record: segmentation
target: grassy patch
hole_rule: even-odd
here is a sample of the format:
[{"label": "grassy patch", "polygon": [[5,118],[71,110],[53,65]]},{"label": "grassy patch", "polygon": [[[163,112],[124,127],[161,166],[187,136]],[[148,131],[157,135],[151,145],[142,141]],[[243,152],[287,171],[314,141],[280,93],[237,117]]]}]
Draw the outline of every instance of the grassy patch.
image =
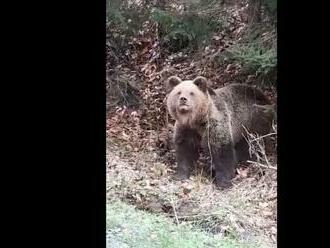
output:
[{"label": "grassy patch", "polygon": [[231,238],[218,236],[209,234],[193,227],[188,224],[184,224],[176,225],[171,221],[164,217],[151,214],[134,208],[121,202],[115,201],[117,202],[108,203],[107,208],[107,241],[108,247],[155,247],[170,248],[178,247],[182,248],[209,247],[220,247],[224,248],[229,247],[264,247],[260,245],[252,243],[243,243]]}]

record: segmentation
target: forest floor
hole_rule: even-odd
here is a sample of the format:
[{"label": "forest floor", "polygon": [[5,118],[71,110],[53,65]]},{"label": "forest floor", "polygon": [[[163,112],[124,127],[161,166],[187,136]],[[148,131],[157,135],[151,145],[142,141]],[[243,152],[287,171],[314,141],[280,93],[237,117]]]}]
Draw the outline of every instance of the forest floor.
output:
[{"label": "forest floor", "polygon": [[[277,221],[277,198],[276,167],[264,168],[254,165],[248,167],[242,166],[237,171],[237,176],[234,180],[234,186],[226,191],[218,190],[208,175],[202,172],[200,168],[196,169],[195,174],[185,181],[176,181],[172,179],[175,163],[167,163],[153,151],[135,151],[129,147],[120,145],[113,139],[108,143],[107,154],[107,199],[109,203],[119,200],[142,210],[169,218],[175,224],[188,223],[210,234],[225,238],[230,237],[241,242],[249,241],[263,243],[263,247],[276,247]],[[276,158],[270,156],[268,160],[272,161]]]}]

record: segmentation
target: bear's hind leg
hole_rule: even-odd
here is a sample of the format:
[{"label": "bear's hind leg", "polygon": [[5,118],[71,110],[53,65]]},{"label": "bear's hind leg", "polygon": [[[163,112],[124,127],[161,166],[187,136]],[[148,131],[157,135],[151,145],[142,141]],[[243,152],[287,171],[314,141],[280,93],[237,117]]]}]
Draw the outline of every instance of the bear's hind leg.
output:
[{"label": "bear's hind leg", "polygon": [[246,162],[246,161],[251,159],[249,151],[249,146],[245,138],[242,138],[237,144],[235,147],[237,158],[238,162]]},{"label": "bear's hind leg", "polygon": [[235,152],[232,146],[231,145],[227,145],[218,150],[213,152],[213,160],[215,172],[215,177],[217,186],[223,189],[228,188],[233,185],[231,181],[233,178],[235,174],[235,170],[237,162],[237,160]]}]

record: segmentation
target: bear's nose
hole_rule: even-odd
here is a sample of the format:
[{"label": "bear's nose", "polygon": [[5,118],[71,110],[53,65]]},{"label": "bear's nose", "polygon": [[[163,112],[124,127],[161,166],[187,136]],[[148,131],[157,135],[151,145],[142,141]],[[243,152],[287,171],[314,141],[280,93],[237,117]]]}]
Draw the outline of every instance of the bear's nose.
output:
[{"label": "bear's nose", "polygon": [[181,102],[186,102],[188,100],[183,96],[181,96],[180,99]]}]

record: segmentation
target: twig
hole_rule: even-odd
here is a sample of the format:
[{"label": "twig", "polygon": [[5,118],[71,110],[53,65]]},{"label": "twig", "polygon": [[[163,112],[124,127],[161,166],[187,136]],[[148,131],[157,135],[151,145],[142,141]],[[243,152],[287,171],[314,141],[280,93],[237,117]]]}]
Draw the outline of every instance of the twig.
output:
[{"label": "twig", "polygon": [[268,168],[272,169],[277,170],[277,168],[272,166],[269,166],[262,164],[261,163],[248,160],[246,161],[249,163],[255,164],[261,167]]},{"label": "twig", "polygon": [[278,133],[271,133],[264,135],[251,140],[250,142],[251,142],[262,139],[262,138],[273,135],[276,135]]},{"label": "twig", "polygon": [[212,150],[210,143],[210,114],[208,111],[207,118],[207,126],[208,124],[207,131],[207,137],[208,135],[207,139],[209,152],[211,163],[210,176],[212,179],[212,169],[214,168],[213,161],[212,151],[211,148]]},{"label": "twig", "polygon": [[[222,213],[211,213],[207,214],[198,214],[194,215],[180,216],[175,215],[175,218],[178,219],[192,218],[201,217],[212,216],[219,215]],[[168,215],[172,217],[174,216],[172,215]]]},{"label": "twig", "polygon": [[171,199],[171,202],[175,217],[176,221],[176,224],[179,225],[179,221],[176,210],[173,199]]}]

